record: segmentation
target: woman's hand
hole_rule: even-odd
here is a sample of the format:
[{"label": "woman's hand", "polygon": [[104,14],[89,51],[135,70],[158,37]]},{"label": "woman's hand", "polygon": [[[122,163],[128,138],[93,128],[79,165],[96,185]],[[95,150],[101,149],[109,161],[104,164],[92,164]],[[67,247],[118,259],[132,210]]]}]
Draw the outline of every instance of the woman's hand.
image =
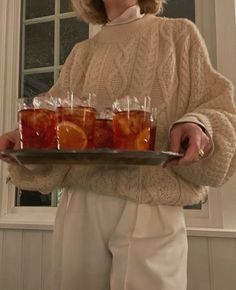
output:
[{"label": "woman's hand", "polygon": [[210,139],[200,126],[194,123],[190,123],[186,122],[187,123],[178,123],[171,128],[170,135],[170,143],[169,150],[173,152],[184,153],[184,155],[182,158],[169,161],[164,167],[170,167],[178,165],[189,165],[194,162],[199,161],[203,157],[209,153],[212,147]]},{"label": "woman's hand", "polygon": [[16,130],[6,133],[1,136],[0,137],[0,160],[4,161],[8,163],[16,163],[16,161],[7,156],[2,153],[1,152],[8,149],[16,149],[20,148],[20,140],[19,131],[17,128]]}]

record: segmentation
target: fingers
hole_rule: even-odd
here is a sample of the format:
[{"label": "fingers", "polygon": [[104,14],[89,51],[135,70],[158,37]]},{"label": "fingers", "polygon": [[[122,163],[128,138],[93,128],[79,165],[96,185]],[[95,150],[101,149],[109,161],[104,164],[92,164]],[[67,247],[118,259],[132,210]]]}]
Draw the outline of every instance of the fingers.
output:
[{"label": "fingers", "polygon": [[0,151],[3,151],[7,149],[12,149],[15,145],[15,147],[19,148],[20,139],[19,132],[18,130],[15,130],[10,132],[3,134],[5,135],[0,136]]},{"label": "fingers", "polygon": [[210,139],[205,133],[202,135],[201,144],[201,148],[204,152],[204,155],[208,154],[210,152],[212,145],[210,141]]},{"label": "fingers", "polygon": [[16,132],[15,137],[13,149],[20,149],[20,136],[19,132]]},{"label": "fingers", "polygon": [[173,152],[179,153],[180,152],[181,144],[181,136],[182,138],[181,129],[180,131],[177,127],[176,129],[172,129],[170,133],[170,141],[169,150]]},{"label": "fingers", "polygon": [[17,164],[16,160],[10,156],[4,153],[5,150],[15,148],[19,148],[19,139],[20,141],[19,135],[19,131],[17,130],[15,130],[10,132],[3,134],[5,135],[0,136],[0,160],[10,164]]},{"label": "fingers", "polygon": [[0,160],[5,162],[9,164],[18,164],[16,160],[10,156],[6,155],[7,154],[0,153]]},{"label": "fingers", "polygon": [[[184,157],[179,159],[171,160],[165,163],[163,167],[170,167],[178,165],[188,165],[194,162],[199,161],[203,156],[199,153],[203,150],[206,155],[211,149],[210,138],[208,137],[198,125],[191,123],[192,124],[187,123],[183,124],[180,124],[173,128],[170,135],[170,145],[169,150],[175,152],[181,152],[184,148]],[[182,145],[184,142],[184,146]]]},{"label": "fingers", "polygon": [[188,147],[184,155],[184,157],[180,159],[178,164],[181,165],[187,165],[198,160],[199,158],[199,150],[203,148],[201,148],[202,140],[201,142],[202,138],[201,133],[197,134],[195,134],[190,136],[189,139]]},{"label": "fingers", "polygon": [[[178,129],[180,128],[173,128],[170,133],[170,142],[169,149],[172,153],[173,152],[179,153],[181,150],[181,144],[182,134],[181,130]],[[165,162],[162,167],[164,168],[168,167],[167,168],[178,165],[179,159],[172,159],[170,160]]]},{"label": "fingers", "polygon": [[7,158],[1,158],[2,161],[7,163],[10,164],[14,165],[18,164],[16,160],[10,157],[5,157]]},{"label": "fingers", "polygon": [[179,162],[180,159],[174,158],[176,159],[172,159],[170,160],[165,162],[162,166],[164,168],[170,168],[174,166],[177,166]]},{"label": "fingers", "polygon": [[9,146],[9,140],[5,138],[2,138],[3,136],[0,138],[0,151],[2,151],[8,148]]}]

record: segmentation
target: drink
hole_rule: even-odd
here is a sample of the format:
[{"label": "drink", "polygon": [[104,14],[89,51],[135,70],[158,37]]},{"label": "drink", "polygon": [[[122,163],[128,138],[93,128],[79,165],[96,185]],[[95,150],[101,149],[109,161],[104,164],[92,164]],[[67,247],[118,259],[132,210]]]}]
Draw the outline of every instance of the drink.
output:
[{"label": "drink", "polygon": [[115,112],[113,119],[113,132],[114,148],[118,149],[139,150],[150,150],[150,132],[151,124],[150,113],[145,111],[139,110],[131,110],[129,111]]},{"label": "drink", "polygon": [[56,116],[55,112],[50,110],[44,109],[38,109],[31,108],[27,109],[19,110],[19,120],[20,142],[20,149],[57,149],[56,121]]},{"label": "drink", "polygon": [[97,148],[113,148],[113,136],[112,125],[112,121],[111,119],[107,119],[97,118],[95,122],[94,139],[94,147]]},{"label": "drink", "polygon": [[155,146],[156,132],[156,126],[152,124],[151,126],[150,133],[150,150],[154,151],[155,150]]},{"label": "drink", "polygon": [[156,134],[157,114],[158,116],[157,109],[156,107],[152,107],[151,110],[151,121],[150,138],[150,150],[154,151],[155,149]]},{"label": "drink", "polygon": [[81,150],[89,148],[93,148],[93,139],[95,122],[96,114],[96,110],[91,107],[78,106],[73,107],[57,107],[58,131],[58,143],[59,149],[76,149]]}]

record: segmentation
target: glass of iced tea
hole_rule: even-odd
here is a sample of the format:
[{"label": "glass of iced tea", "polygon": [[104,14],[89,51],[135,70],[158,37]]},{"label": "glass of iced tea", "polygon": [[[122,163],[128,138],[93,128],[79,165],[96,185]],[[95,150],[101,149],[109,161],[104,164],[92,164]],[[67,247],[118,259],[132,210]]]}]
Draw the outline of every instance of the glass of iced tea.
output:
[{"label": "glass of iced tea", "polygon": [[56,132],[57,124],[55,109],[55,106],[50,96],[46,94],[33,98],[20,98],[18,101],[18,117],[19,121],[20,143],[20,149],[57,149],[57,130]]},{"label": "glass of iced tea", "polygon": [[150,97],[143,97],[138,99],[135,97],[127,96],[116,100],[113,105],[113,110],[114,114],[113,119],[113,140],[115,149],[135,150],[139,150],[143,151],[150,150],[151,125],[150,102]]},{"label": "glass of iced tea", "polygon": [[106,108],[105,110],[99,113],[97,113],[95,124],[94,135],[94,147],[97,148],[107,148],[112,149],[113,147],[113,138],[112,121],[113,111],[112,113],[112,108]]},{"label": "glass of iced tea", "polygon": [[150,115],[151,121],[150,138],[150,150],[154,151],[155,149],[156,133],[157,117],[157,109],[158,108],[154,107],[152,108],[151,109],[151,117]]},{"label": "glass of iced tea", "polygon": [[67,97],[60,99],[57,103],[57,118],[58,124],[57,128],[58,140],[58,149],[82,150],[86,149],[90,149],[94,147],[93,142],[95,121],[96,117],[96,98],[95,94],[90,94],[86,97],[82,97],[74,95],[73,92],[68,92]]}]

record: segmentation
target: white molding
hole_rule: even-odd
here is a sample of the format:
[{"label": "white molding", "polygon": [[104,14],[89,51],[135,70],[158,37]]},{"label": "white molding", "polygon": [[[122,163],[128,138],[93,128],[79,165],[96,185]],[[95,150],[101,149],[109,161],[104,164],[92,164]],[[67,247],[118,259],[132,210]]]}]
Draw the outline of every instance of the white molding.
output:
[{"label": "white molding", "polygon": [[[1,38],[0,45],[0,107],[0,134],[11,130],[16,127],[17,115],[17,102],[19,86],[19,63],[20,41],[21,10],[21,0],[1,0],[0,5],[0,34]],[[11,198],[14,194],[14,187],[7,184],[6,181],[8,174],[6,165],[1,162],[0,165],[0,176],[1,180],[0,187],[0,209],[1,217],[7,214],[9,207],[11,207],[10,202],[12,202]]]},{"label": "white molding", "polygon": [[[218,71],[231,80],[236,88],[236,0],[229,0],[225,1],[219,0],[215,0],[216,28],[216,42],[217,64]],[[220,188],[220,196],[221,200],[220,205],[220,211],[222,214],[222,228],[236,228],[236,173],[225,185]]]},{"label": "white molding", "polygon": [[221,199],[220,190],[211,188],[209,192],[208,198],[208,202],[202,205],[202,210],[186,210],[184,211],[186,220],[186,225],[190,227],[196,227],[217,228],[222,228],[223,226],[222,218],[221,205]]},{"label": "white molding", "polygon": [[224,185],[220,188],[220,196],[221,200],[220,205],[220,211],[222,214],[222,227],[225,228],[235,228],[236,230],[236,174],[234,174],[234,176]]},{"label": "white molding", "polygon": [[[0,97],[1,107],[0,126],[1,130],[0,134],[6,131],[11,129],[15,127],[16,121],[17,103],[19,80],[19,59],[20,37],[20,8],[21,0],[1,0],[0,6],[0,10],[1,14],[0,17],[0,34],[2,37],[1,42],[0,61],[1,65],[0,76]],[[13,118],[9,118],[10,115]]]},{"label": "white molding", "polygon": [[6,215],[1,217],[0,222],[0,229],[2,228],[17,229],[26,229],[49,230],[53,230],[55,217],[56,215],[57,208],[55,207],[15,207],[11,209],[11,212]]},{"label": "white molding", "polygon": [[231,238],[235,239],[236,237],[236,230],[234,229],[225,229],[207,228],[203,228],[199,227],[199,228],[192,227],[188,227],[187,230],[187,235],[190,237],[203,237],[222,238]]},{"label": "white molding", "polygon": [[195,0],[195,8],[196,24],[198,27],[206,43],[211,60],[212,63],[215,68],[217,67],[216,46],[216,33],[215,4],[215,0]]},{"label": "white molding", "polygon": [[217,58],[218,70],[224,75],[233,81],[234,85],[236,86],[236,37],[236,0],[229,0],[225,1],[219,0],[215,0],[216,27],[216,46]]},{"label": "white molding", "polygon": [[[25,230],[49,231],[53,231],[54,225],[54,216],[56,215],[51,214],[52,219],[51,223],[48,222],[48,218],[47,220],[42,219],[43,215],[39,216],[38,215],[38,220],[32,220],[31,215],[30,213],[30,216],[25,215],[25,219],[20,215],[15,214],[11,219],[7,218],[4,219],[0,221],[0,229]],[[187,236],[190,237],[200,237],[215,238],[219,238],[236,239],[236,230],[234,229],[222,229],[203,227],[187,227]]]},{"label": "white molding", "polygon": [[[56,10],[57,12],[53,15],[40,17],[29,19],[24,20],[24,24],[27,25],[35,24],[40,23],[48,22],[53,21],[55,21],[55,18],[62,19],[64,19],[76,17],[76,13],[74,12],[60,13],[60,12],[57,8]],[[60,2],[56,1],[56,6],[59,7]]]},{"label": "white molding", "polygon": [[54,83],[55,83],[59,75],[59,70],[58,68],[60,64],[60,25],[61,25],[59,17],[60,13],[60,2],[61,1],[57,0],[55,2],[55,13],[54,18],[55,16],[54,29]]}]

